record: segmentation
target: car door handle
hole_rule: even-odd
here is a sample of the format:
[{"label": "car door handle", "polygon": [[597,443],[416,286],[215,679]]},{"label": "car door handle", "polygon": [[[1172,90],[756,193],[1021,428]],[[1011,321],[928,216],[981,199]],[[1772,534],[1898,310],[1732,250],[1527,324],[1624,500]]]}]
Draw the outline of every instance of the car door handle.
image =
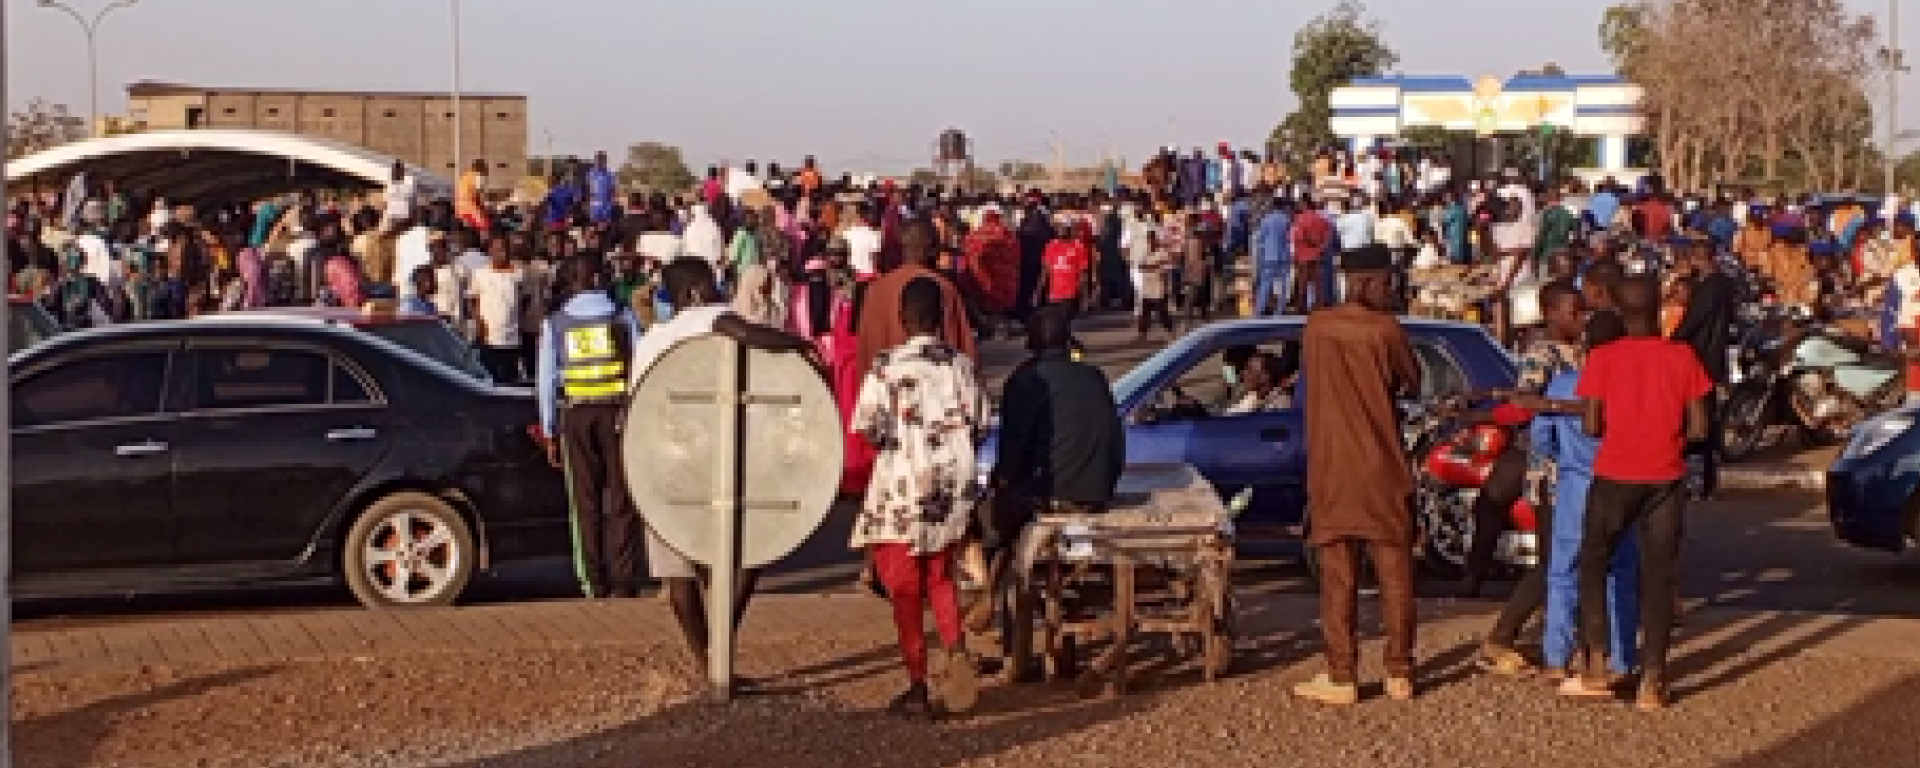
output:
[{"label": "car door handle", "polygon": [[378,434],[376,429],[363,427],[329,430],[325,436],[327,440],[337,442],[370,440],[376,438]]},{"label": "car door handle", "polygon": [[1290,439],[1291,435],[1291,431],[1284,427],[1271,427],[1259,431],[1258,434],[1259,439],[1266,442],[1281,442]]},{"label": "car door handle", "polygon": [[117,446],[115,450],[116,457],[137,457],[155,454],[163,453],[169,450],[168,444],[154,440],[148,440],[143,442]]}]

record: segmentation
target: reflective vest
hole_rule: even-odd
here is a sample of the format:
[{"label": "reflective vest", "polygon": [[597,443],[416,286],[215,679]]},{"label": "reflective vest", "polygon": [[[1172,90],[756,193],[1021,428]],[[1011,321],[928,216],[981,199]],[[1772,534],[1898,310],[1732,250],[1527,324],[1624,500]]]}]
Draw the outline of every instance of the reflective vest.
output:
[{"label": "reflective vest", "polygon": [[617,314],[588,317],[577,317],[557,310],[550,319],[558,346],[558,369],[561,379],[561,393],[568,400],[609,398],[626,395],[629,387],[628,366],[631,355],[632,341],[629,330]]}]

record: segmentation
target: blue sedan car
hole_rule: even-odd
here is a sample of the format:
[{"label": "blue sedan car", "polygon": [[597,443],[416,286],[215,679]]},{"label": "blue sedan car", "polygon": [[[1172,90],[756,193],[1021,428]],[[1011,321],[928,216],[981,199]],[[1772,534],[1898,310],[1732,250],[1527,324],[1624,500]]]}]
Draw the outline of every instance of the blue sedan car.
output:
[{"label": "blue sedan car", "polygon": [[[1296,360],[1287,347],[1297,344],[1306,319],[1300,316],[1221,321],[1195,330],[1154,355],[1114,382],[1113,391],[1126,429],[1128,464],[1191,464],[1227,499],[1244,506],[1235,528],[1242,545],[1260,549],[1299,539],[1303,532],[1306,461],[1304,419],[1299,397],[1286,409],[1227,415],[1219,407],[1228,389],[1223,356],[1230,349],[1251,347]],[[1478,325],[1413,318],[1402,319],[1423,370],[1421,402],[1451,394],[1514,385],[1517,374],[1516,362]],[[997,442],[991,437],[984,443],[981,466],[991,467]]]},{"label": "blue sedan car", "polygon": [[1835,533],[1843,541],[1858,547],[1898,552],[1920,545],[1920,429],[1915,428],[1920,419],[1920,408],[1910,406],[1885,413],[1858,425],[1827,474],[1828,511]]}]

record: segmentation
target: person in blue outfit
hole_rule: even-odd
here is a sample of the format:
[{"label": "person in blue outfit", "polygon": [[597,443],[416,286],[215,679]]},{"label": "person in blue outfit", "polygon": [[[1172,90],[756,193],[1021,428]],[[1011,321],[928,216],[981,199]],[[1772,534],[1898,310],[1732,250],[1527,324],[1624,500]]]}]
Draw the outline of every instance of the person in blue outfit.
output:
[{"label": "person in blue outfit", "polygon": [[1291,204],[1283,199],[1272,199],[1259,221],[1255,223],[1252,238],[1252,248],[1255,258],[1255,287],[1252,311],[1255,316],[1267,316],[1269,306],[1275,306],[1284,311],[1288,299],[1292,294],[1290,238],[1291,226]]},{"label": "person in blue outfit", "polygon": [[[1594,478],[1593,464],[1599,447],[1599,438],[1587,434],[1578,415],[1541,414],[1530,424],[1531,449],[1554,462],[1557,472],[1545,550],[1547,593],[1543,632],[1543,662],[1550,674],[1565,674],[1578,647],[1578,557],[1581,549],[1588,494]],[[1639,583],[1638,548],[1630,535],[1617,550],[1611,564],[1608,583],[1609,648],[1610,672],[1625,676],[1635,668],[1637,655]],[[1552,378],[1544,394],[1551,401],[1577,401],[1578,371],[1566,371]],[[1587,342],[1591,349],[1617,338],[1618,330],[1598,330]]]}]

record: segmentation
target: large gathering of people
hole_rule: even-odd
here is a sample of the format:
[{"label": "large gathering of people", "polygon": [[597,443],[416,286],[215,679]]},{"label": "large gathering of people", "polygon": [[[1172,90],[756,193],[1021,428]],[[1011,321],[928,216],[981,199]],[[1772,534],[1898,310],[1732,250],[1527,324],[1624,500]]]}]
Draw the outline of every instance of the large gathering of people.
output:
[{"label": "large gathering of people", "polygon": [[[8,217],[10,294],[39,302],[67,330],[277,306],[361,307],[372,301],[445,319],[496,381],[534,385],[550,460],[566,468],[579,529],[581,590],[593,598],[637,595],[641,553],[665,590],[691,649],[703,658],[707,621],[699,567],[640,525],[619,480],[617,413],[634,380],[679,339],[720,332],[753,347],[814,357],[847,416],[849,461],[871,469],[851,544],[867,555],[873,586],[893,602],[910,684],[894,708],[909,715],[967,708],[976,682],[964,635],[982,620],[990,556],[1037,508],[1097,514],[1110,504],[1125,461],[1124,437],[1104,372],[1078,359],[1073,323],[1091,313],[1131,314],[1142,342],[1225,317],[1310,313],[1296,362],[1252,350],[1242,364],[1243,410],[1304,407],[1313,457],[1306,484],[1321,575],[1328,670],[1295,692],[1337,705],[1358,701],[1356,622],[1362,556],[1372,562],[1386,616],[1388,695],[1415,696],[1412,481],[1395,403],[1418,390],[1421,371],[1395,315],[1428,310],[1486,322],[1521,361],[1516,389],[1492,394],[1506,423],[1527,436],[1497,462],[1474,514],[1490,521],[1545,477],[1542,566],[1525,578],[1482,649],[1480,663],[1497,673],[1548,668],[1569,696],[1605,696],[1623,675],[1638,673],[1641,706],[1664,707],[1682,515],[1689,495],[1714,493],[1715,402],[1729,379],[1725,351],[1739,305],[1769,296],[1825,317],[1863,316],[1870,340],[1891,350],[1912,344],[1920,313],[1920,239],[1905,201],[1666,190],[1657,177],[1626,182],[1525,179],[1511,170],[1475,178],[1438,153],[1396,148],[1321,151],[1297,168],[1222,144],[1216,152],[1161,150],[1138,171],[1089,190],[979,189],[829,179],[818,165],[717,164],[691,190],[622,191],[604,153],[556,173],[543,200],[518,202],[490,194],[483,161],[457,179],[450,199],[427,199],[410,169],[396,164],[385,188],[361,193],[306,191],[256,200],[172,201],[83,175],[60,193],[14,199]],[[980,518],[974,451],[990,417],[975,354],[984,341],[1020,334],[1032,355],[1006,381],[992,493],[1024,500],[1024,512]],[[1535,612],[1545,616],[1546,648],[1538,666],[1514,648],[1519,627]],[[1429,297],[1478,278],[1483,293],[1466,307],[1435,308]],[[1462,589],[1478,594],[1493,542],[1476,539]],[[931,664],[922,626],[930,605],[942,647]],[[750,572],[738,581],[737,623],[755,583]],[[1701,483],[1687,484],[1687,455],[1700,456]]]}]

